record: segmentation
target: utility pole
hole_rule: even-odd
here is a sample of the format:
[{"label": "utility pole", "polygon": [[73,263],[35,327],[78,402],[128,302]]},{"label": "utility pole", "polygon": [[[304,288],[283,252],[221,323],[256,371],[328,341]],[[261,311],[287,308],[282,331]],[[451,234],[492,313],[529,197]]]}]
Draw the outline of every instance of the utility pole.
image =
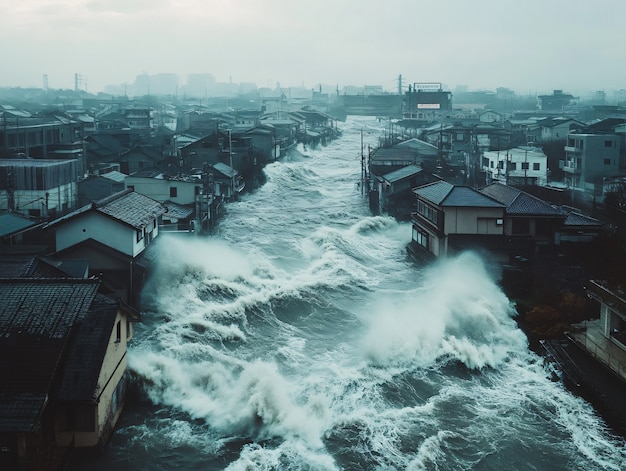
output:
[{"label": "utility pole", "polygon": [[229,154],[229,165],[231,168],[231,197],[233,201],[235,198],[235,173],[233,165],[232,146],[232,132],[230,128],[228,131]]},{"label": "utility pole", "polygon": [[361,136],[360,134],[361,142],[361,194],[363,195],[365,192],[365,187],[367,175],[365,160],[364,150],[363,143],[363,132],[361,129]]}]

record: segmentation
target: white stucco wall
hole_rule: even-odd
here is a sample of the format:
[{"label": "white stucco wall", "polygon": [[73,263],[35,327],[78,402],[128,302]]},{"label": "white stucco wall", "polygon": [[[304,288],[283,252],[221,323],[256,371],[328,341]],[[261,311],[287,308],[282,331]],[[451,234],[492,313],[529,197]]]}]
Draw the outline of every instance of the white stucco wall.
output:
[{"label": "white stucco wall", "polygon": [[56,250],[60,251],[80,243],[88,239],[93,239],[115,249],[129,256],[135,256],[141,252],[145,246],[145,240],[136,241],[136,231],[131,227],[92,210],[66,222],[58,225],[56,228]]}]

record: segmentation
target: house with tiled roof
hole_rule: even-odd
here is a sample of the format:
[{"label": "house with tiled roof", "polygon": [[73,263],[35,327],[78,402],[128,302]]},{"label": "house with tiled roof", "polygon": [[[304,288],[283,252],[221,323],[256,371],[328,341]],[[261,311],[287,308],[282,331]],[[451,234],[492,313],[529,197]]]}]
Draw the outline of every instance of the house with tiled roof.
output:
[{"label": "house with tiled roof", "polygon": [[133,269],[133,262],[159,233],[160,219],[167,209],[164,205],[131,189],[127,189],[111,196],[80,208],[47,224],[46,229],[53,231],[56,245],[53,257],[57,259],[88,259],[90,264],[89,273],[96,276],[101,276],[106,293],[115,299],[123,299],[134,306],[138,305],[139,286],[142,282],[143,274],[136,273]]},{"label": "house with tiled roof", "polygon": [[412,240],[408,247],[409,251],[418,254],[429,253],[437,257],[451,255],[463,250],[501,247],[504,242],[504,219],[506,205],[472,188],[465,186],[457,186],[444,181],[437,181],[413,189],[417,200],[416,211],[411,215],[412,227]]},{"label": "house with tiled roof", "polygon": [[51,279],[14,278],[0,280],[0,354],[4,360],[0,364],[0,441],[3,469],[27,469],[50,470],[64,469],[69,451],[75,447],[97,447],[104,444],[112,432],[123,407],[126,385],[126,355],[127,343],[132,337],[131,321],[136,313],[97,293],[101,282],[96,279]]},{"label": "house with tiled roof", "polygon": [[586,125],[582,122],[573,118],[563,117],[547,117],[541,120],[539,120],[537,124],[541,127],[540,141],[545,142],[561,140],[566,140],[568,134],[577,131]]},{"label": "house with tiled roof", "polygon": [[380,176],[374,176],[378,197],[378,201],[370,201],[372,206],[377,203],[377,207],[371,208],[375,214],[383,213],[388,214],[400,220],[405,220],[410,219],[410,214],[415,210],[415,197],[411,190],[415,187],[442,179],[416,165],[409,165]]},{"label": "house with tiled roof", "polygon": [[550,204],[515,187],[498,183],[493,183],[478,190],[483,194],[498,201],[506,206],[504,225],[504,234],[515,237],[531,237],[535,244],[550,245],[558,243],[557,236],[568,216],[567,212],[556,206]]}]

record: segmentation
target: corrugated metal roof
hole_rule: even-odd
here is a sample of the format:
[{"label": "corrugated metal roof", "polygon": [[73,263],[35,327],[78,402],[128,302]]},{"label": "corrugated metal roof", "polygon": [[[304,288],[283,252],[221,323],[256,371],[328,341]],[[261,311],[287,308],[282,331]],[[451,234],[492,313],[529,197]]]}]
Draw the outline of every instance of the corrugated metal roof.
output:
[{"label": "corrugated metal roof", "polygon": [[238,172],[236,170],[229,166],[223,163],[219,162],[212,165],[213,168],[224,175],[231,178],[237,176]]},{"label": "corrugated metal roof", "polygon": [[119,183],[125,182],[124,181],[127,176],[127,175],[121,172],[117,171],[113,171],[101,174],[102,177],[112,180]]},{"label": "corrugated metal roof", "polygon": [[0,237],[3,237],[17,233],[23,230],[36,225],[37,223],[25,218],[12,213],[6,213],[0,215]]},{"label": "corrugated metal roof", "polygon": [[399,181],[403,179],[408,178],[422,171],[420,167],[416,165],[409,165],[404,167],[388,173],[382,176],[382,178],[392,183]]}]

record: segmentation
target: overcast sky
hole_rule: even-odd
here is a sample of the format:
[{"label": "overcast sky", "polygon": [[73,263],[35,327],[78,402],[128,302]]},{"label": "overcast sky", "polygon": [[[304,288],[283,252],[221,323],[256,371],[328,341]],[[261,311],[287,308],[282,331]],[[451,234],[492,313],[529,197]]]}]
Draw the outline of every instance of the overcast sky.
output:
[{"label": "overcast sky", "polygon": [[44,74],[48,75],[49,88],[73,88],[75,72],[86,77],[89,92],[99,92],[108,84],[132,84],[138,74],[177,73],[184,85],[188,73],[212,73],[219,82],[254,82],[259,86],[304,86],[312,88],[322,84],[343,85],[381,85],[388,90],[397,89],[397,79],[401,73],[405,84],[416,82],[442,82],[450,89],[462,84],[474,89],[512,88],[519,93],[538,93],[561,89],[574,94],[582,90],[616,90],[626,88],[626,1],[620,0],[370,0],[0,0],[0,86],[42,87]]}]

